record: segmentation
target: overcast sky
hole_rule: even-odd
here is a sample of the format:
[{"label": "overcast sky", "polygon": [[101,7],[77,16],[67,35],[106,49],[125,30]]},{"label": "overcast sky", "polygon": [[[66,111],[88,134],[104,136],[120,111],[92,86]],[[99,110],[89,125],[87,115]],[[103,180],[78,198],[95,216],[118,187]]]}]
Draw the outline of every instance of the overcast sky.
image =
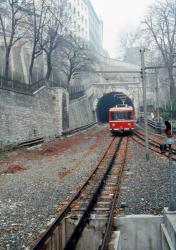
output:
[{"label": "overcast sky", "polygon": [[121,34],[127,30],[133,30],[139,24],[141,19],[144,15],[147,9],[147,6],[151,4],[154,0],[91,0],[92,3],[98,16],[100,16],[103,21],[104,25],[104,39],[103,44],[105,49],[107,49],[111,56],[112,57],[117,57],[118,38],[120,34]]}]

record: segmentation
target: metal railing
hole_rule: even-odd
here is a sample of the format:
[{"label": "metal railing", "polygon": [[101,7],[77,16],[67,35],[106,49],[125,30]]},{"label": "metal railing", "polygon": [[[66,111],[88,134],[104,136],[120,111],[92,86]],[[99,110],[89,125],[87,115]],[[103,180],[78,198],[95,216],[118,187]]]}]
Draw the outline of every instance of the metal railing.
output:
[{"label": "metal railing", "polygon": [[42,79],[38,81],[31,84],[28,84],[24,82],[22,82],[15,80],[9,80],[11,79],[6,80],[2,77],[0,77],[0,88],[3,89],[9,90],[25,94],[29,94],[30,95],[32,94],[43,86],[55,87],[59,87],[64,88],[66,89],[66,85],[64,82],[60,81],[58,83],[52,82],[54,81]]},{"label": "metal railing", "polygon": [[85,95],[85,87],[82,85],[77,85],[75,86],[69,86],[69,90],[68,88],[69,94],[69,98],[70,100],[77,99]]},{"label": "metal railing", "polygon": [[[25,94],[27,94],[31,95],[32,94],[39,89],[44,86],[54,87],[58,87],[62,88],[67,89],[67,86],[65,82],[61,81],[57,82],[57,83],[50,80],[41,79],[38,81],[31,84],[29,84],[15,80],[11,80],[11,79],[6,80],[2,77],[0,77],[0,88],[3,89],[9,90]],[[85,87],[82,85],[77,85],[75,86],[70,86],[68,89],[70,99],[76,99],[84,95],[85,93]]]},{"label": "metal railing", "polygon": [[18,92],[27,94],[27,93],[31,94],[30,86],[27,84],[26,83],[15,80],[13,80],[13,81],[9,79],[7,80],[6,80],[2,77],[0,77],[0,88],[3,89],[10,90]]},{"label": "metal railing", "polygon": [[[155,120],[152,120],[148,118],[148,125],[154,129],[161,133],[164,132],[165,128],[165,126],[164,122],[159,122]],[[176,123],[175,121],[173,122],[170,121],[170,124],[171,122],[173,126],[172,127],[174,133],[176,133]],[[141,116],[139,119],[143,122],[144,121],[144,117]]]}]

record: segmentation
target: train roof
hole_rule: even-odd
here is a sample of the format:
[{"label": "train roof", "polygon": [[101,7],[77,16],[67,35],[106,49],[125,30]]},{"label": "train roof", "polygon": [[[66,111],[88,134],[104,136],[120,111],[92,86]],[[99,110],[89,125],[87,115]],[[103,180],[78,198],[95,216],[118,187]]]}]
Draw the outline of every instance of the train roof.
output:
[{"label": "train roof", "polygon": [[132,111],[133,109],[133,107],[131,106],[116,106],[111,108],[110,107],[109,111]]}]

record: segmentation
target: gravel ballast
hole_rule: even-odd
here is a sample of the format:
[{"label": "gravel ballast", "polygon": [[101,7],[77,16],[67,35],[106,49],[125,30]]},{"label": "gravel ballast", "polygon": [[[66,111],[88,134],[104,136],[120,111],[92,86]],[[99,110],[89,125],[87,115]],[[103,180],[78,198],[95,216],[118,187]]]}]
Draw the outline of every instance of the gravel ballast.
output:
[{"label": "gravel ballast", "polygon": [[[7,249],[13,250],[20,249],[29,249],[34,243],[37,237],[57,215],[57,208],[60,203],[66,201],[70,196],[81,184],[91,171],[107,146],[111,136],[106,126],[102,127],[95,127],[86,131],[68,138],[58,139],[54,142],[49,143],[35,149],[27,150],[27,149],[11,153],[9,157],[0,159],[0,223],[1,227],[0,232],[0,249],[4,250]],[[150,160],[146,162],[144,149],[131,140],[130,141],[129,152],[126,163],[124,177],[122,182],[121,195],[118,203],[119,207],[122,202],[126,202],[128,206],[125,210],[125,214],[146,213],[158,214],[162,212],[163,207],[168,205],[168,159],[159,156],[155,154],[150,154]]]},{"label": "gravel ballast", "polygon": [[[124,175],[121,187],[121,194],[118,203],[119,208],[123,203],[127,206],[123,212],[126,214],[158,214],[162,213],[163,208],[168,206],[169,198],[168,194],[169,190],[168,170],[169,160],[164,156],[153,153],[149,150],[149,159],[150,160],[146,161],[145,151],[143,147],[137,144],[132,140],[130,140],[129,147],[130,152],[127,158],[125,168]],[[173,161],[173,167],[175,168],[176,165]]]},{"label": "gravel ballast", "polygon": [[37,149],[27,150],[23,150],[11,153],[9,157],[0,159],[0,223],[1,227],[0,242],[0,250],[9,249],[11,250],[28,249],[29,246],[33,245],[37,237],[57,215],[57,206],[62,202],[67,200],[72,192],[78,188],[94,167],[102,153],[105,149],[108,142],[111,138],[104,127],[100,128],[95,127],[85,132],[81,133],[68,138],[58,139],[54,142],[49,143]]}]

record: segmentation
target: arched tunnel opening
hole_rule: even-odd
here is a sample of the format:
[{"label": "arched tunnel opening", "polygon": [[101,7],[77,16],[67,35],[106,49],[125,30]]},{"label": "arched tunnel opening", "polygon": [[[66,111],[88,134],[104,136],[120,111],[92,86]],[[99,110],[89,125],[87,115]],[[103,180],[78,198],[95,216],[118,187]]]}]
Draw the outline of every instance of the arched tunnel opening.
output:
[{"label": "arched tunnel opening", "polygon": [[128,96],[121,92],[112,92],[110,93],[109,93],[100,98],[100,100],[98,102],[96,111],[97,115],[98,122],[105,123],[109,122],[108,121],[108,110],[113,107],[117,105],[125,103],[126,104],[130,106],[134,106],[132,101]]}]

